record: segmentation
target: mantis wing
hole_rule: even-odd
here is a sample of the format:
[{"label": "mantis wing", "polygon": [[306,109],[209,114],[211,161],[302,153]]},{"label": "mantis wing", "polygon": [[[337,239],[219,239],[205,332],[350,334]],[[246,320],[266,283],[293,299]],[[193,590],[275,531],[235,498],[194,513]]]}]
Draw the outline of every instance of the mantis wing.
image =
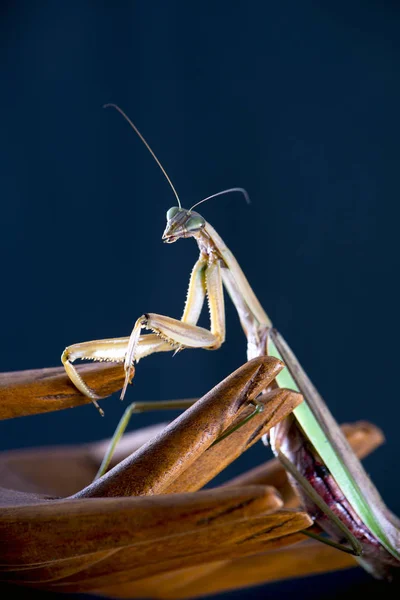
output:
[{"label": "mantis wing", "polygon": [[380,542],[395,558],[400,559],[400,535],[399,530],[400,522],[386,507],[381,497],[347,442],[320,395],[311,382],[283,337],[275,330],[270,330],[269,353],[283,359],[287,367],[286,373],[282,372],[282,379],[278,384],[297,389],[303,394],[306,402],[295,410],[295,416],[302,426],[307,421],[307,436],[330,470],[340,488],[358,515]]}]

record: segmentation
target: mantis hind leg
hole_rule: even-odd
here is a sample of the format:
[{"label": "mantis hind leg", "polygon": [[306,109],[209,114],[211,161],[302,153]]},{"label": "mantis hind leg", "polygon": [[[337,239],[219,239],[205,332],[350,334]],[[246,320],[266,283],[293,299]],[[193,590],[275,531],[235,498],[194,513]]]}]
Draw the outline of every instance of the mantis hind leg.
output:
[{"label": "mantis hind leg", "polygon": [[108,468],[117,445],[123,435],[130,420],[133,414],[150,411],[171,410],[185,410],[194,404],[197,399],[189,399],[185,400],[177,400],[146,402],[141,402],[133,403],[127,407],[116,428],[95,478],[95,480],[104,475]]},{"label": "mantis hind leg", "polygon": [[[151,411],[170,410],[185,410],[193,405],[198,399],[193,399],[175,400],[133,403],[127,407],[116,428],[95,478],[95,480],[105,474],[109,466],[116,447],[119,441],[122,437],[126,429],[133,414]],[[215,445],[222,441],[239,429],[264,410],[264,404],[254,401],[255,406],[254,411],[233,427],[221,435],[212,445]]]},{"label": "mantis hind leg", "polygon": [[279,448],[276,448],[276,453],[283,466],[293,478],[301,487],[302,490],[319,509],[330,519],[350,545],[350,548],[344,545],[322,537],[313,535],[308,532],[302,532],[311,537],[315,537],[322,542],[359,557],[362,553],[362,547],[359,541],[349,530],[346,526],[321,497],[306,478],[292,463]]}]

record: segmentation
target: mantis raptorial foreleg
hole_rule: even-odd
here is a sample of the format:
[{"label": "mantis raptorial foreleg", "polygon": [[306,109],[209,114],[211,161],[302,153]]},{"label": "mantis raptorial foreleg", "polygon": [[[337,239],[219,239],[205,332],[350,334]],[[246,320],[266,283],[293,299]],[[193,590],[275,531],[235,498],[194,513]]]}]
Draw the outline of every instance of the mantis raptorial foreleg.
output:
[{"label": "mantis raptorial foreleg", "polygon": [[[123,362],[126,376],[120,399],[124,397],[127,387],[134,375],[134,364],[144,357],[156,352],[177,351],[186,348],[218,349],[225,339],[225,317],[223,291],[219,260],[201,255],[194,267],[191,275],[187,297],[182,318],[181,320],[154,313],[147,313],[137,319],[130,337],[116,338],[79,343],[66,348],[62,356],[62,362],[71,380],[81,392],[90,398],[102,413],[97,403],[98,397],[85,383],[72,364],[76,359],[118,362]],[[207,290],[211,325],[210,330],[196,326],[203,306]],[[141,335],[142,328],[152,330],[154,334]]]},{"label": "mantis raptorial foreleg", "polygon": [[[103,413],[97,402],[98,396],[90,389],[72,364],[77,359],[85,360],[104,361],[118,363],[123,363],[129,339],[128,337],[110,339],[78,343],[70,346],[65,349],[61,357],[62,362],[69,377],[79,391],[91,399],[102,415]],[[170,351],[171,349],[169,345],[154,334],[141,336],[138,345],[137,356],[137,360],[155,352]]]},{"label": "mantis raptorial foreleg", "polygon": [[[193,270],[189,285],[188,293],[183,316],[180,321],[169,317],[152,313],[145,314],[137,320],[129,340],[124,363],[126,378],[121,397],[123,398],[130,379],[129,375],[137,358],[138,345],[142,328],[150,329],[158,335],[176,351],[186,348],[201,348],[213,350],[219,348],[225,339],[225,315],[222,282],[219,262],[207,263],[205,258],[201,257],[197,262]],[[196,325],[204,302],[205,294],[205,288],[207,289],[211,326],[209,330]]]}]

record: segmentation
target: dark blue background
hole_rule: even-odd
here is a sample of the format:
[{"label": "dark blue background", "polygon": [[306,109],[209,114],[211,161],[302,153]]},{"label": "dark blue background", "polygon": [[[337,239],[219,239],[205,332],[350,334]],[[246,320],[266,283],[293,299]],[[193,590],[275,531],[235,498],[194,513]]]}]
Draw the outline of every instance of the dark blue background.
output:
[{"label": "dark blue background", "polygon": [[[228,1],[212,2],[2,2],[0,12],[1,237],[1,371],[57,366],[63,347],[74,342],[129,334],[136,318],[145,311],[181,316],[189,274],[198,252],[192,239],[167,247],[160,242],[167,210],[175,199],[155,164],[119,114],[101,109],[105,102],[117,102],[131,116],[161,159],[187,207],[203,197],[231,186],[245,186],[253,201],[249,208],[239,196],[219,198],[203,206],[201,213],[213,224],[237,257],[261,301],[279,329],[284,333],[340,422],[368,419],[384,428],[388,443],[365,463],[390,508],[400,514],[398,491],[399,434],[398,351],[399,262],[398,241],[399,200],[400,8],[396,2]],[[186,351],[173,358],[161,354],[141,361],[127,400],[150,400],[201,395],[245,361],[245,342],[234,309],[227,300],[227,342],[219,352]],[[87,441],[110,436],[124,408],[116,397],[102,403],[107,418],[101,419],[92,407],[0,423],[1,448]],[[280,598],[318,598],[375,588],[373,582],[358,569],[348,572],[243,591],[234,597],[249,598],[279,593]],[[227,476],[265,459],[265,452],[259,444]],[[140,415],[130,427],[136,428],[155,418]]]}]

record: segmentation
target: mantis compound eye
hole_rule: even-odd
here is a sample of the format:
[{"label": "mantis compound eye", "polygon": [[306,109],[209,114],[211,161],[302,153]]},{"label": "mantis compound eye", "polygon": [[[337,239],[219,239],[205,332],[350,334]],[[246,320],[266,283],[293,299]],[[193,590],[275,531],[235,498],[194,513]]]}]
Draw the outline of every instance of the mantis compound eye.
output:
[{"label": "mantis compound eye", "polygon": [[197,230],[202,228],[205,224],[205,223],[204,219],[200,216],[191,216],[187,221],[185,225],[186,229],[189,231]]},{"label": "mantis compound eye", "polygon": [[169,209],[166,214],[167,221],[170,221],[179,211],[180,210],[179,207],[175,206]]}]

